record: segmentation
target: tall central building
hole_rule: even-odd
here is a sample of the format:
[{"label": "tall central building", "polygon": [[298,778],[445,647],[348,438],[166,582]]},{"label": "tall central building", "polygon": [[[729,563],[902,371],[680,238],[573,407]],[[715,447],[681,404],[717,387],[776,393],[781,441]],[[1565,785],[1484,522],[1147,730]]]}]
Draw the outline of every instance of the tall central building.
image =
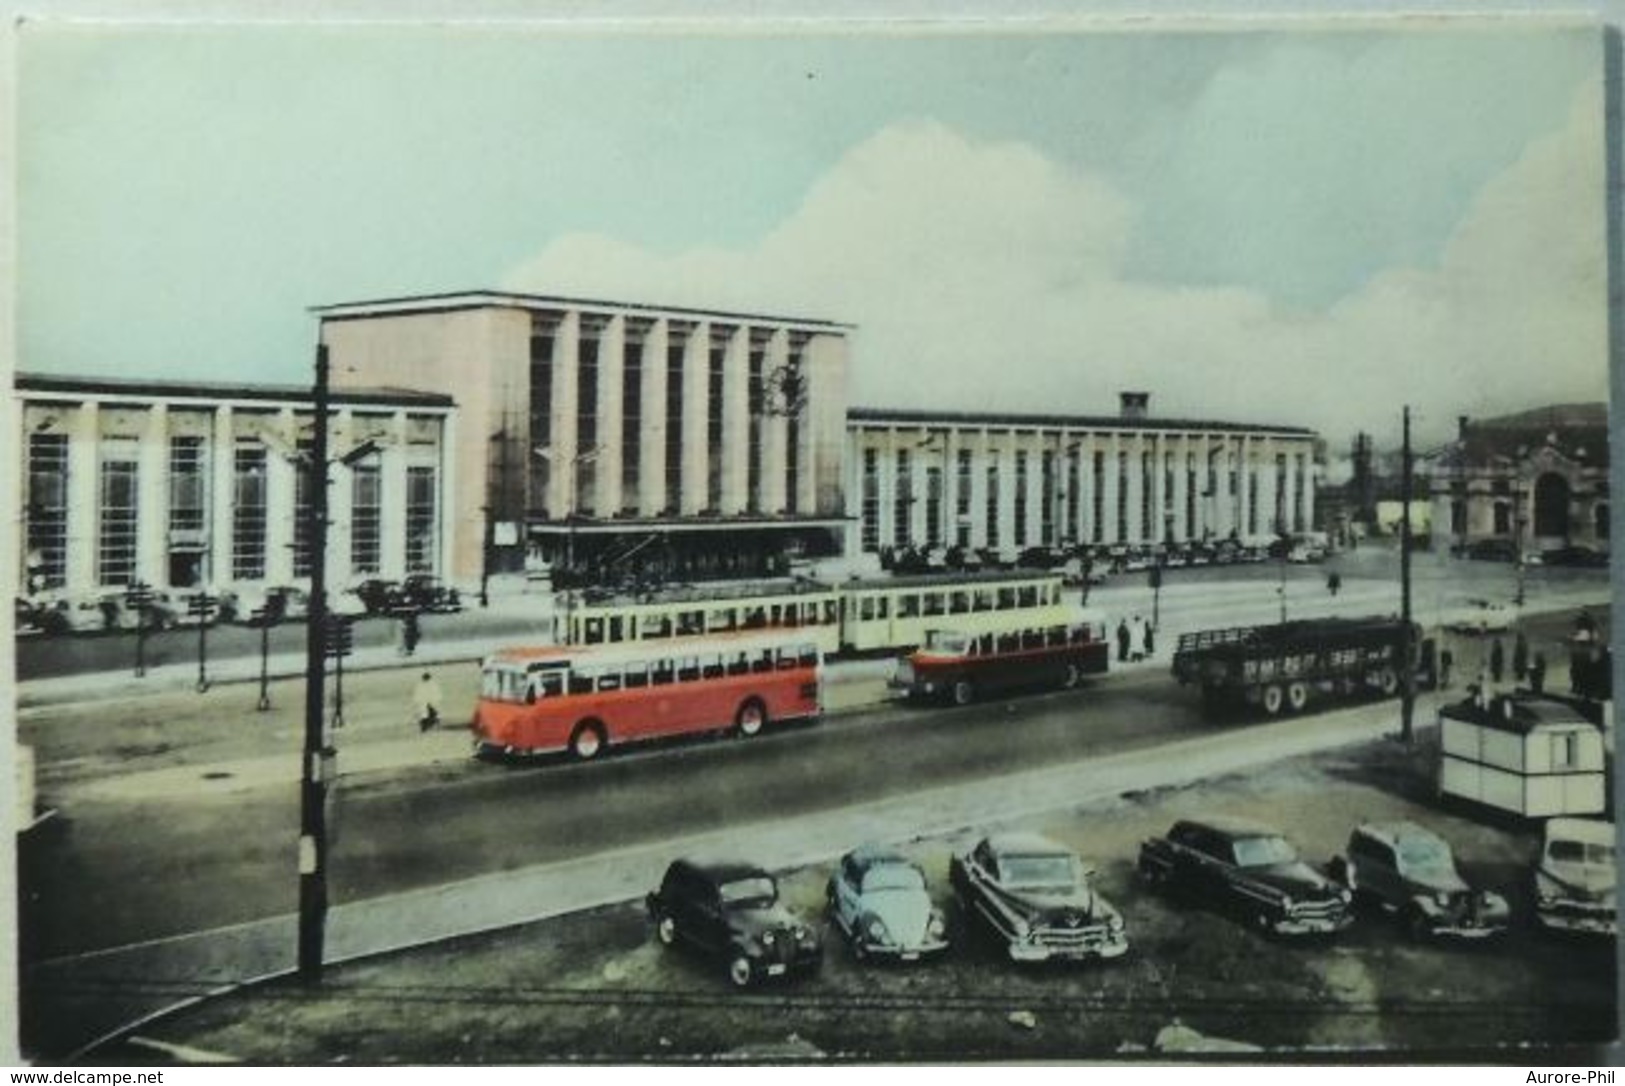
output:
[{"label": "tall central building", "polygon": [[786,555],[838,553],[845,512],[842,486],[850,325],[811,319],[481,291],[339,304],[316,308],[336,387],[398,387],[449,394],[459,407],[451,449],[460,485],[453,494],[457,564],[446,575],[464,581],[542,561],[594,581],[760,575],[781,569]]}]

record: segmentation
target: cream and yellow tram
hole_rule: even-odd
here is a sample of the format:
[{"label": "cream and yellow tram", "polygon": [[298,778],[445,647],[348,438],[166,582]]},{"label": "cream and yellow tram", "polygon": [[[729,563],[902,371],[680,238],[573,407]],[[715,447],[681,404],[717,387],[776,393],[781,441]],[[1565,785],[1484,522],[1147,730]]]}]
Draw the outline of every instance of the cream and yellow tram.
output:
[{"label": "cream and yellow tram", "polygon": [[785,582],[694,589],[649,599],[621,599],[580,603],[560,612],[558,640],[575,645],[612,644],[760,629],[796,628],[802,630],[825,654],[879,652],[914,648],[925,642],[927,631],[947,626],[974,635],[1006,628],[1014,621],[1037,627],[1064,623],[1071,613],[1062,603],[1062,578],[1057,572],[1019,571],[855,579],[837,585]]}]

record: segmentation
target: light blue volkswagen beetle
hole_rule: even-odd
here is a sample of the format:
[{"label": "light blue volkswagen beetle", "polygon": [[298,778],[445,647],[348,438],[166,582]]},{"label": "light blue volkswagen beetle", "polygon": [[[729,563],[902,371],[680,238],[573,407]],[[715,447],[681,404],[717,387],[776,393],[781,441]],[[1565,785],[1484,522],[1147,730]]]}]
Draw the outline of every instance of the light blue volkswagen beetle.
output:
[{"label": "light blue volkswagen beetle", "polygon": [[898,852],[876,845],[863,845],[842,857],[828,883],[827,896],[831,918],[858,960],[874,957],[911,961],[939,953],[948,947],[945,918],[932,903],[922,869]]}]

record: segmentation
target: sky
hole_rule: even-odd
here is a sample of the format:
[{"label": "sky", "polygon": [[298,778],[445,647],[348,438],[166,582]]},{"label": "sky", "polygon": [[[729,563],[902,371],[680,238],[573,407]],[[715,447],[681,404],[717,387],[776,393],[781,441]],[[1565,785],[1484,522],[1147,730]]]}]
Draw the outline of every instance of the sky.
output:
[{"label": "sky", "polygon": [[487,288],[852,322],[852,404],[1114,414],[1120,389],[1150,390],[1153,414],[1308,425],[1342,449],[1357,429],[1391,439],[1409,402],[1423,438],[1446,439],[1457,418],[1607,397],[1601,32],[1501,19],[1420,24],[1082,24],[1059,28],[869,27],[796,34],[767,29],[274,25],[141,28],[25,23],[18,44],[18,368],[27,372],[304,383],[310,378],[315,304]]}]

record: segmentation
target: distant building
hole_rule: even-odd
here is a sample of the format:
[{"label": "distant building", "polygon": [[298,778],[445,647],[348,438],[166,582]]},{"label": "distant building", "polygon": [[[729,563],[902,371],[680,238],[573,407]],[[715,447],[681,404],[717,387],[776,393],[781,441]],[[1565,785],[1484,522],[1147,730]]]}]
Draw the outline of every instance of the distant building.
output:
[{"label": "distant building", "polygon": [[1301,427],[1157,418],[1150,413],[1148,393],[1125,393],[1117,416],[1026,414],[853,407],[847,414],[850,449],[846,487],[857,508],[847,553],[887,548],[952,546],[1018,553],[1026,548],[1108,544],[1156,544],[1302,533],[1315,527],[1316,434]]},{"label": "distant building", "polygon": [[455,561],[447,575],[466,583],[488,570],[544,564],[584,581],[695,579],[757,575],[783,568],[787,555],[836,553],[845,511],[842,487],[849,325],[805,318],[482,291],[329,305],[315,309],[330,356],[334,388],[408,387],[455,397],[460,410],[453,444]]},{"label": "distant building", "polygon": [[[99,379],[18,374],[12,403],[23,463],[20,588],[25,595],[56,589],[75,596],[144,582],[158,589],[288,584],[309,578],[311,557],[301,529],[308,508],[309,478],[298,462],[313,434],[309,387]],[[331,467],[329,581],[341,587],[353,578],[442,572],[452,560],[453,481],[447,469],[447,435],[455,405],[445,394],[354,387],[334,396],[330,446],[335,459],[372,441],[379,450],[348,467]]]},{"label": "distant building", "polygon": [[1487,539],[1506,539],[1531,552],[1575,544],[1605,551],[1609,544],[1609,436],[1606,404],[1556,405],[1488,420],[1459,419],[1457,439],[1428,458],[1435,547],[1460,546]]}]

